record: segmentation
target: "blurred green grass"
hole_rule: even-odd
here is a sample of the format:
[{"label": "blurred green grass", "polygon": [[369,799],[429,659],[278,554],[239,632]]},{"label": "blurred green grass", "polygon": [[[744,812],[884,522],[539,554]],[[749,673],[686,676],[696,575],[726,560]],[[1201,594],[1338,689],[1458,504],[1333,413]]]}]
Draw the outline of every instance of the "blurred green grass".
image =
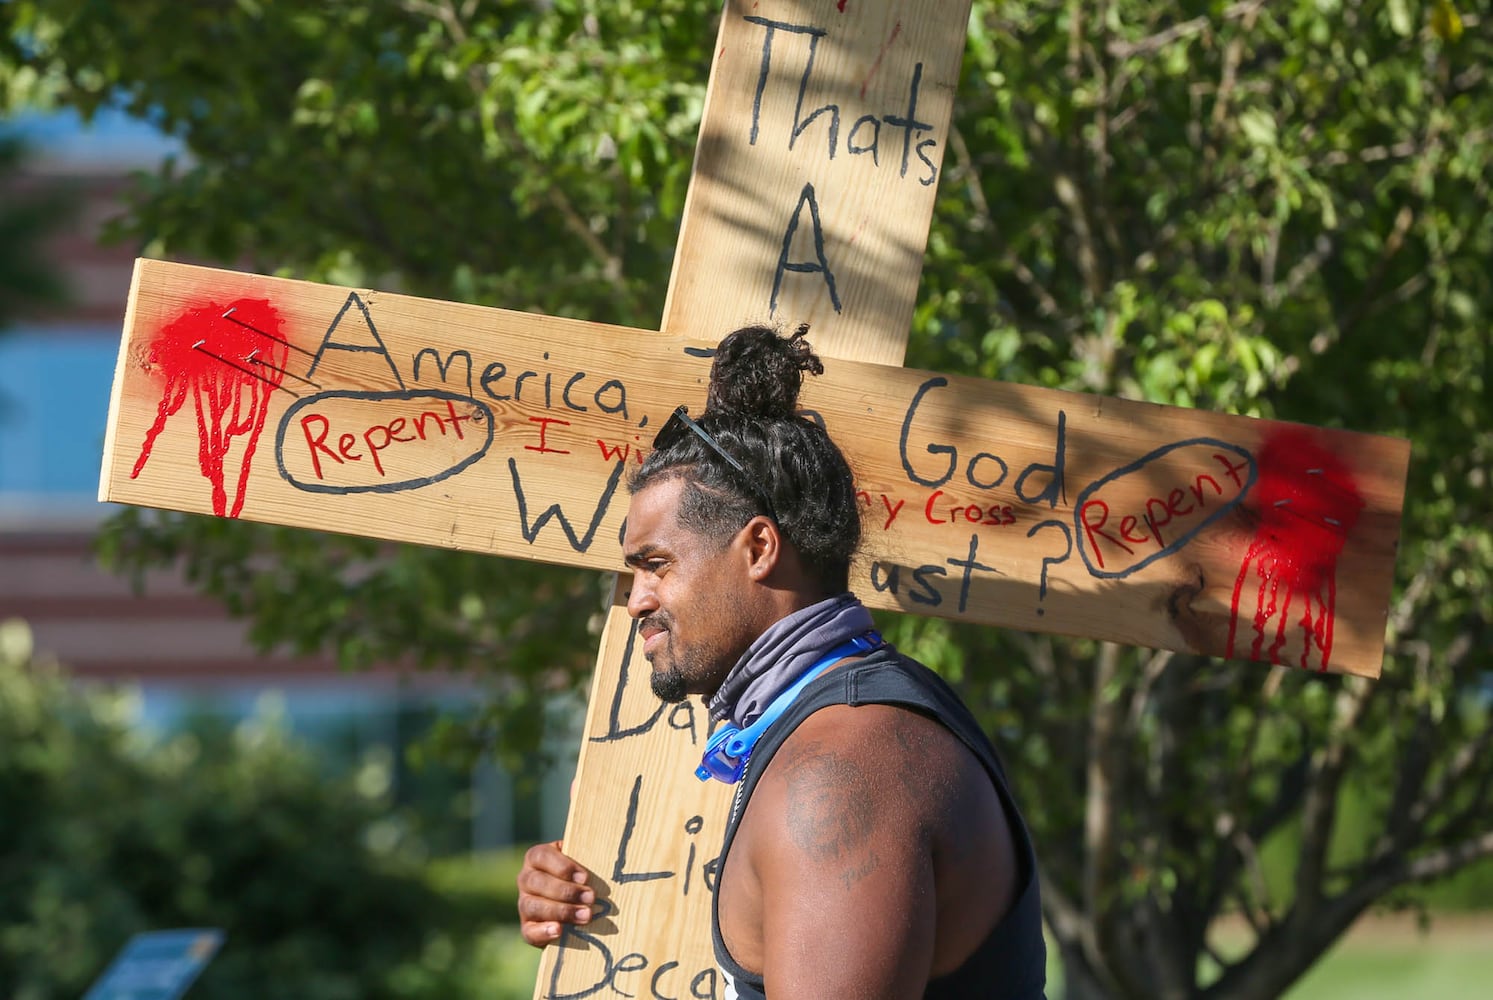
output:
[{"label": "blurred green grass", "polygon": [[1413,918],[1369,918],[1353,930],[1286,994],[1286,1000],[1450,1000],[1493,995],[1493,915],[1466,917],[1435,916],[1424,933],[1415,927]]}]

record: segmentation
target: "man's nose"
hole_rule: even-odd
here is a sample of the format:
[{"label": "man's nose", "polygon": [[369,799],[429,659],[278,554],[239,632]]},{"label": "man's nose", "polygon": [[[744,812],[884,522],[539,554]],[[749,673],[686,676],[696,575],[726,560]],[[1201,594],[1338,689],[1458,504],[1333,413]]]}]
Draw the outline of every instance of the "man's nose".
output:
[{"label": "man's nose", "polygon": [[634,574],[633,580],[627,595],[627,610],[630,618],[637,619],[658,608],[658,602],[652,591],[645,586],[640,574]]}]

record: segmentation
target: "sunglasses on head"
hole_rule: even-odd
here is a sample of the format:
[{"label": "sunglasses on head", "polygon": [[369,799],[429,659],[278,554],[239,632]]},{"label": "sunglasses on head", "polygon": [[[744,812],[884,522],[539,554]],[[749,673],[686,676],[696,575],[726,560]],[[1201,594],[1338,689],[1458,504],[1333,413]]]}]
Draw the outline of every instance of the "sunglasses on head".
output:
[{"label": "sunglasses on head", "polygon": [[653,440],[653,449],[658,450],[670,447],[692,432],[739,474],[741,483],[774,523],[780,523],[770,500],[743,465],[727,452],[710,434],[688,415],[686,407],[682,405],[677,407]]}]

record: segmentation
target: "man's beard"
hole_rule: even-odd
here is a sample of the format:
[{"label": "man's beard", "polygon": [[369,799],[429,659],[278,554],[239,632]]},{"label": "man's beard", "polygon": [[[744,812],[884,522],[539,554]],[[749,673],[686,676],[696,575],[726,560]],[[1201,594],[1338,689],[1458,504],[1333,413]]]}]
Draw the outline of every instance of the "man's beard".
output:
[{"label": "man's beard", "polygon": [[[666,702],[677,703],[684,701],[689,696],[689,683],[685,665],[674,653],[673,619],[667,612],[659,611],[643,619],[639,627],[659,627],[665,630],[665,648],[647,656],[651,667],[650,686],[655,696]],[[669,664],[660,669],[659,660]]]},{"label": "man's beard", "polygon": [[650,685],[655,696],[666,702],[675,703],[683,702],[689,695],[686,677],[677,664],[662,671],[654,671],[650,677]]}]

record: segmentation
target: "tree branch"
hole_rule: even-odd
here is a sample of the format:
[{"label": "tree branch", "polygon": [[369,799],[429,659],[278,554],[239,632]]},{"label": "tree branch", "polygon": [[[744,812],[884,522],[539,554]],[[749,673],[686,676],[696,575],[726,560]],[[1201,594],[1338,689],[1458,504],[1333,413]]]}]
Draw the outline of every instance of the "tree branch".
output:
[{"label": "tree branch", "polygon": [[1449,874],[1475,861],[1493,855],[1493,829],[1461,842],[1417,858],[1409,864],[1406,874],[1407,881],[1429,881]]},{"label": "tree branch", "polygon": [[1322,912],[1331,922],[1337,922],[1345,914],[1350,917],[1349,923],[1377,900],[1401,885],[1416,882],[1426,882],[1449,875],[1471,863],[1493,855],[1493,829],[1413,858],[1401,853],[1379,857],[1361,869],[1361,876],[1342,893],[1328,901]]},{"label": "tree branch", "polygon": [[[1402,205],[1397,213],[1390,231],[1386,236],[1372,270],[1364,282],[1364,288],[1371,289],[1379,286],[1391,261],[1403,245],[1404,239],[1415,219],[1415,212],[1407,205]],[[1362,296],[1357,300],[1344,319],[1337,326],[1336,338],[1340,339],[1348,335],[1376,305],[1371,296]],[[1313,344],[1314,350],[1318,346],[1315,338]]]},{"label": "tree branch", "polygon": [[1122,929],[1114,918],[1120,870],[1118,822],[1125,793],[1123,758],[1119,744],[1123,707],[1115,691],[1119,671],[1120,649],[1115,643],[1102,643],[1094,670],[1090,712],[1090,741],[1085,784],[1087,791],[1084,821],[1084,869],[1082,891],[1082,908],[1088,916],[1083,942],[1092,967],[1119,983],[1125,982],[1126,959],[1133,954],[1121,938]]},{"label": "tree branch", "polygon": [[1466,777],[1474,763],[1486,762],[1488,753],[1493,744],[1493,727],[1485,727],[1476,738],[1462,745],[1434,782],[1423,790],[1423,794],[1408,811],[1409,815],[1404,823],[1405,835],[1421,827],[1445,805],[1459,782]]},{"label": "tree branch", "polygon": [[[995,233],[997,228],[983,189],[983,178],[958,127],[950,127],[950,145],[955,155],[955,176],[964,175],[969,179],[966,188],[981,227]],[[1058,303],[1025,263],[1010,248],[1010,241],[1006,241],[1007,248],[1002,255],[1001,262],[1036,299],[1038,315],[1045,318],[1057,316],[1062,312]]]},{"label": "tree branch", "polygon": [[1085,937],[1089,924],[1083,911],[1062,889],[1043,864],[1039,860],[1038,871],[1043,908],[1047,921],[1056,937],[1066,942],[1081,943]]},{"label": "tree branch", "polygon": [[1312,773],[1302,811],[1302,843],[1295,878],[1295,903],[1292,910],[1310,910],[1313,902],[1320,899],[1327,852],[1335,822],[1339,788],[1350,756],[1349,749],[1355,725],[1379,686],[1360,678],[1345,678],[1335,701],[1330,734],[1327,743],[1314,755]]},{"label": "tree branch", "polygon": [[[1132,42],[1112,40],[1107,44],[1107,54],[1116,59],[1125,59],[1135,56],[1148,56],[1177,41],[1206,31],[1215,21],[1210,17],[1197,17],[1171,26],[1145,38]],[[1231,5],[1224,9],[1220,16],[1221,20],[1230,20],[1254,13],[1265,4],[1266,0],[1248,0]]]},{"label": "tree branch", "polygon": [[1302,909],[1298,902],[1266,935],[1258,939],[1255,946],[1245,958],[1229,968],[1201,995],[1205,998],[1243,998],[1265,1000],[1278,997],[1336,940],[1350,927],[1376,895],[1361,903],[1339,896],[1325,906],[1314,904],[1309,911]]},{"label": "tree branch", "polygon": [[[614,254],[591,228],[563,190],[553,183],[544,187],[544,200],[558,215],[566,230],[579,240],[601,267],[603,276],[610,285],[630,301],[633,297],[623,278],[624,269],[622,259]],[[472,9],[469,5],[460,13],[450,0],[440,4],[421,0],[403,0],[403,7],[409,12],[433,18],[441,24],[457,45],[466,43],[469,38],[465,23]],[[534,155],[514,124],[498,113],[493,116],[493,126],[516,153],[536,172],[542,172],[547,166]],[[479,102],[486,89],[482,67],[474,65],[467,72],[468,83]]]},{"label": "tree branch", "polygon": [[[1221,74],[1211,117],[1211,129],[1219,130],[1229,117],[1229,108],[1237,82],[1239,65],[1242,61],[1243,49],[1243,36],[1239,35],[1231,39],[1225,50]],[[1259,3],[1252,3],[1245,12],[1243,29],[1245,33],[1251,28],[1259,8]]]},{"label": "tree branch", "polygon": [[[1103,244],[1108,250],[1106,257],[1111,263],[1106,272],[1113,271],[1112,263],[1119,255],[1121,242],[1109,210],[1108,185],[1110,161],[1109,143],[1113,127],[1112,104],[1119,93],[1105,60],[1087,44],[1084,48],[1091,71],[1090,75],[1101,96],[1094,106],[1095,121],[1088,140],[1091,167],[1088,173],[1092,187],[1086,199],[1103,235]],[[1098,6],[1093,23],[1107,40],[1110,36],[1110,0],[1104,0]]]},{"label": "tree branch", "polygon": [[1374,854],[1392,850],[1407,841],[1423,819],[1416,816],[1414,806],[1418,793],[1424,791],[1426,777],[1433,759],[1434,743],[1434,726],[1429,712],[1423,707],[1417,715],[1413,728],[1406,741],[1405,749],[1398,755],[1400,760],[1399,773],[1391,803],[1386,814],[1388,824],[1374,846]]},{"label": "tree branch", "polygon": [[[1236,829],[1230,839],[1243,862],[1247,878],[1246,885],[1251,895],[1247,896],[1241,891],[1238,896],[1242,911],[1258,938],[1272,930],[1274,924],[1272,900],[1259,857],[1256,843],[1241,829]],[[1251,896],[1254,902],[1251,907]]]},{"label": "tree branch", "polygon": [[[1230,890],[1242,867],[1247,875],[1258,876],[1254,888],[1261,907],[1265,908],[1267,919],[1270,908],[1269,895],[1258,865],[1255,839],[1246,828],[1242,818],[1253,812],[1250,790],[1254,776],[1256,756],[1265,721],[1270,717],[1267,708],[1277,695],[1286,672],[1284,668],[1276,667],[1266,672],[1254,692],[1250,726],[1238,755],[1239,765],[1232,774],[1225,776],[1226,785],[1214,827],[1218,840],[1232,844],[1234,851],[1215,851],[1211,887],[1203,899],[1204,911],[1210,915],[1217,913],[1222,899]],[[1278,791],[1285,780],[1284,773],[1275,783]]]},{"label": "tree branch", "polygon": [[1332,239],[1325,233],[1319,233],[1313,242],[1312,249],[1300,259],[1287,275],[1284,289],[1277,292],[1273,285],[1265,289],[1267,300],[1271,306],[1278,306],[1280,302],[1294,297],[1304,283],[1314,275],[1320,272],[1321,267],[1332,254],[1334,247]]}]

